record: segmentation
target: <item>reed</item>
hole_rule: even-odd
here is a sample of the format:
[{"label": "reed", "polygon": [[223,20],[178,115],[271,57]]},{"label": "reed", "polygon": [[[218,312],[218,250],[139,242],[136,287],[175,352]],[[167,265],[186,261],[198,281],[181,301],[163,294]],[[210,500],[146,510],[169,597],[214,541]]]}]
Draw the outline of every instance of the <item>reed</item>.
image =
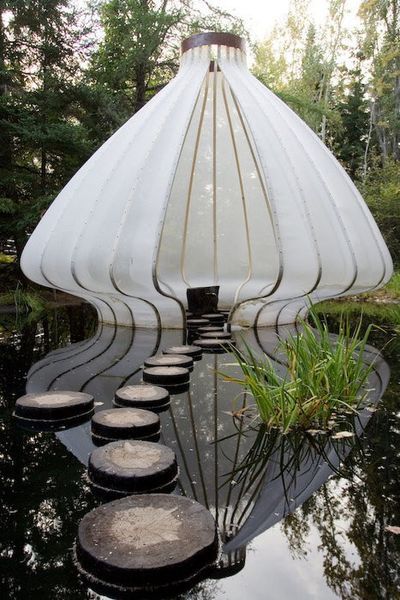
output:
[{"label": "reed", "polygon": [[348,411],[355,412],[364,401],[369,392],[367,385],[369,376],[373,368],[373,361],[366,360],[366,347],[372,326],[368,326],[365,333],[361,335],[361,319],[352,331],[348,317],[342,317],[340,321],[339,334],[335,337],[330,334],[325,320],[319,316],[312,307],[309,318],[310,322],[303,322],[299,335],[292,335],[280,343],[281,349],[286,357],[287,369],[285,376],[280,376],[267,356],[257,357],[246,344],[243,351],[234,348],[230,349],[239,363],[243,377],[233,377],[223,373],[225,380],[239,383],[253,396],[260,417],[267,427],[277,427],[285,434],[296,427],[307,429],[313,427],[328,429],[332,416]]}]

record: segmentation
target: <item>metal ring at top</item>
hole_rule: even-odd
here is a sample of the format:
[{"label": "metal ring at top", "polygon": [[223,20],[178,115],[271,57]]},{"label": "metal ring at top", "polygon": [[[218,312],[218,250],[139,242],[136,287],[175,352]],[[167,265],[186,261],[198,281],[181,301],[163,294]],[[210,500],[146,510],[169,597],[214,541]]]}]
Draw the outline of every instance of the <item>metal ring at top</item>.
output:
[{"label": "metal ring at top", "polygon": [[219,45],[237,48],[246,53],[246,49],[245,40],[241,37],[235,34],[220,32],[207,32],[203,33],[195,34],[183,40],[181,46],[181,50],[182,54],[193,48],[206,45]]}]

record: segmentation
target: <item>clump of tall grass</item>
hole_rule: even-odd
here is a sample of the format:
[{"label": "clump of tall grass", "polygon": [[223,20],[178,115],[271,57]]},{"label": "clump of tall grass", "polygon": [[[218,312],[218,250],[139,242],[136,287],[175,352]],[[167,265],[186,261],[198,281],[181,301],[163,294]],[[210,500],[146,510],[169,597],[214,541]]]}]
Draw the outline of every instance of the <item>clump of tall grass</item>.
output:
[{"label": "clump of tall grass", "polygon": [[41,314],[45,309],[45,304],[41,297],[37,293],[24,290],[19,283],[13,293],[13,295],[16,312],[22,314],[33,313],[36,315]]},{"label": "clump of tall grass", "polygon": [[312,308],[310,316],[310,323],[303,322],[299,335],[291,335],[279,345],[286,358],[287,373],[284,377],[278,373],[266,355],[259,359],[247,345],[244,351],[232,348],[243,374],[243,378],[232,377],[224,373],[224,379],[241,384],[254,398],[261,420],[269,427],[278,427],[284,434],[296,427],[307,429],[313,427],[328,429],[333,415],[350,411],[355,412],[364,401],[369,392],[367,386],[368,378],[373,368],[373,363],[366,361],[366,347],[372,326],[368,327],[361,336],[361,319],[353,331],[348,318],[342,316],[338,335],[334,337],[329,332],[327,324]]}]

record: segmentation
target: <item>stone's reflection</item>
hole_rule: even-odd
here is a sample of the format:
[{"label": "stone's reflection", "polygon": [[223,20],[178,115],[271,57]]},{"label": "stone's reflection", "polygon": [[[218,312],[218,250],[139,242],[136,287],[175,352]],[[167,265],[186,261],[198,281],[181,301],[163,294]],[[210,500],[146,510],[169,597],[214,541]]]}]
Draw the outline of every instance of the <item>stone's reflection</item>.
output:
[{"label": "stone's reflection", "polygon": [[[170,409],[161,415],[162,427],[161,441],[176,452],[180,471],[178,492],[193,498],[211,510],[217,520],[223,544],[223,553],[214,577],[228,576],[240,570],[245,564],[246,546],[251,540],[290,514],[300,506],[336,472],[350,451],[355,447],[372,413],[365,410],[355,419],[354,426],[357,436],[336,441],[325,435],[293,434],[282,436],[276,431],[266,433],[261,429],[249,428],[231,415],[233,411],[241,408],[251,401],[239,386],[223,381],[217,372],[224,371],[234,358],[228,353],[220,354],[206,354],[194,365],[189,391],[173,396]],[[123,386],[141,381],[141,369],[145,359],[166,347],[183,343],[181,331],[134,330],[100,325],[96,333],[90,340],[51,352],[32,367],[28,375],[27,393],[49,390],[80,390],[94,395],[97,409],[111,408],[115,391]],[[245,342],[255,352],[265,352],[281,372],[285,372],[284,357],[277,347],[279,339],[296,332],[292,326],[278,329],[247,330],[234,338],[239,348]],[[89,423],[57,434],[65,446],[85,465],[93,447]],[[389,377],[388,367],[373,348],[369,348],[367,360],[377,359],[370,386],[374,389],[372,401],[377,402],[385,390]]]}]

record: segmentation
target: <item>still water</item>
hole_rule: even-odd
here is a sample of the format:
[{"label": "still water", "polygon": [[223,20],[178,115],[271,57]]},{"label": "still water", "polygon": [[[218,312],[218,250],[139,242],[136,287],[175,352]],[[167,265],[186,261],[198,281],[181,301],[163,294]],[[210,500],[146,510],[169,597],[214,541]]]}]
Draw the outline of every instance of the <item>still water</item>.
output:
[{"label": "still water", "polygon": [[[381,327],[375,330],[370,341],[375,348],[384,348],[385,361],[378,361],[374,378],[375,398],[383,394],[376,412],[366,411],[354,424],[357,436],[334,441],[325,437],[267,435],[244,427],[231,416],[246,400],[232,383],[224,382],[217,372],[232,370],[230,354],[205,354],[193,367],[190,390],[172,397],[171,408],[162,414],[162,442],[175,450],[180,468],[179,484],[175,493],[187,495],[206,506],[217,519],[224,547],[218,569],[210,577],[181,597],[188,600],[329,599],[399,599],[400,537],[386,530],[386,526],[400,526],[399,487],[400,445],[399,378],[400,343],[390,319],[372,319]],[[98,410],[110,407],[116,388],[140,381],[143,360],[164,347],[183,342],[181,332],[162,332],[98,326],[90,307],[57,309],[35,320],[16,321],[11,315],[0,320],[0,395],[1,405],[0,438],[1,473],[0,552],[1,599],[81,599],[98,597],[80,581],[70,553],[80,519],[99,503],[90,490],[85,476],[87,457],[93,448],[88,423],[59,433],[23,433],[13,425],[11,415],[16,398],[24,393],[48,390],[80,390],[94,395]],[[246,332],[245,341],[257,352],[266,352],[281,370],[282,357],[277,350],[277,331]],[[329,321],[333,334],[337,325],[334,314]],[[291,328],[280,329],[279,336],[290,334]]]}]

